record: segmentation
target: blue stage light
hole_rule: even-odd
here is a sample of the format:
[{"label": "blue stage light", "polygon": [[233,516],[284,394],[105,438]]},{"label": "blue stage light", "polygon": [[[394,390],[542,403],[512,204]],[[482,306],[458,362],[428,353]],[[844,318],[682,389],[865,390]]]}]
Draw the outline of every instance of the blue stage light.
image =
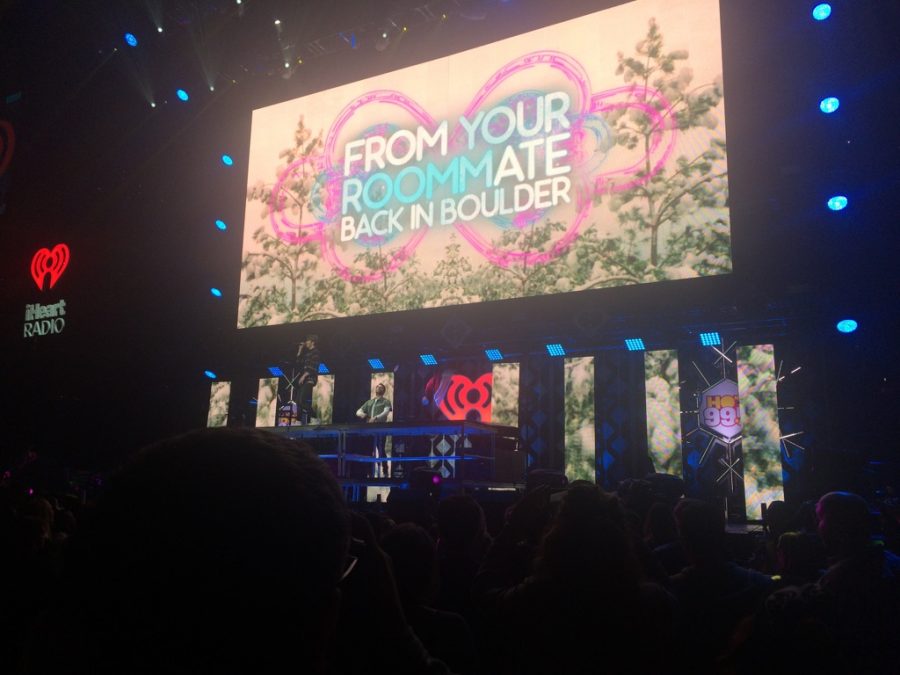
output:
[{"label": "blue stage light", "polygon": [[640,338],[629,338],[624,340],[626,348],[630,351],[641,351],[645,350],[645,346],[643,340]]},{"label": "blue stage light", "polygon": [[280,367],[276,366],[271,366],[267,368],[271,374],[275,377],[283,377],[284,374]]},{"label": "blue stage light", "polygon": [[825,20],[831,16],[832,10],[830,4],[826,3],[821,3],[816,5],[812,11],[812,15],[815,20],[820,21]]},{"label": "blue stage light", "polygon": [[489,360],[494,361],[498,361],[502,360],[503,356],[499,349],[486,349],[485,354]]},{"label": "blue stage light", "polygon": [[222,161],[224,165],[229,166],[233,166],[234,162],[233,158],[229,155],[227,154],[223,154],[221,158]]},{"label": "blue stage light", "polygon": [[705,333],[700,333],[700,341],[702,346],[712,346],[721,345],[721,340],[720,336],[718,332],[709,332]]},{"label": "blue stage light", "polygon": [[318,367],[318,373],[321,374],[330,374],[330,371],[328,367],[324,363],[320,363]]},{"label": "blue stage light", "polygon": [[826,114],[830,114],[836,111],[840,106],[840,102],[838,98],[834,97],[826,97],[821,100],[819,106],[821,111]]},{"label": "blue stage light", "polygon": [[550,356],[565,356],[566,352],[562,345],[558,343],[553,343],[551,344],[546,344],[545,347],[547,351]]},{"label": "blue stage light", "polygon": [[136,47],[138,44],[138,40],[134,34],[130,33],[126,33],[124,36],[124,39],[127,44],[132,47]]},{"label": "blue stage light", "polygon": [[843,319],[836,324],[837,330],[842,333],[851,333],[855,331],[858,327],[857,321],[850,319]]},{"label": "blue stage light", "polygon": [[222,291],[215,287],[211,287],[210,290],[211,295],[218,298],[222,297]]},{"label": "blue stage light", "polygon": [[185,102],[189,100],[189,96],[187,92],[183,89],[179,89],[176,91],[176,95],[181,101],[185,101]]},{"label": "blue stage light", "polygon": [[828,199],[827,204],[828,208],[833,211],[840,211],[847,207],[848,203],[848,197],[841,195],[836,195]]},{"label": "blue stage light", "polygon": [[373,370],[380,370],[384,369],[384,365],[380,358],[369,358],[368,362],[370,366]]},{"label": "blue stage light", "polygon": [[437,365],[437,360],[433,354],[420,354],[419,357],[424,365]]},{"label": "blue stage light", "polygon": [[227,228],[227,225],[223,220],[219,219],[218,218],[215,222],[216,227],[220,230],[224,232]]},{"label": "blue stage light", "polygon": [[216,379],[217,377],[216,373],[210,370],[205,370],[204,373],[205,376],[210,379]]}]

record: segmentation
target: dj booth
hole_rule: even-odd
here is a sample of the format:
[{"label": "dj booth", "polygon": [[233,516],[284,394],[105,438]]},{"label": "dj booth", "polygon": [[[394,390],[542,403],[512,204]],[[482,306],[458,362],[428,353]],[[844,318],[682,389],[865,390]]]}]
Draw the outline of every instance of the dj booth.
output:
[{"label": "dj booth", "polygon": [[[438,470],[444,479],[464,481],[519,483],[525,480],[525,453],[519,450],[519,429],[512,427],[461,420],[455,421],[277,426],[269,431],[309,442],[324,460],[334,464],[338,478],[350,478],[372,473],[370,465],[390,463],[392,478],[402,478],[409,475],[414,466],[424,466]],[[375,448],[388,448],[385,456],[375,456]]]}]

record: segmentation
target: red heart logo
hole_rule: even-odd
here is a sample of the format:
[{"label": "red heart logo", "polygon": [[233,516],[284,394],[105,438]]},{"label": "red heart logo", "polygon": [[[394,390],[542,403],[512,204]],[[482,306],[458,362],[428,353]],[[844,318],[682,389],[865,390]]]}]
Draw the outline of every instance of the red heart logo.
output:
[{"label": "red heart logo", "polygon": [[50,286],[51,290],[66,268],[70,257],[70,252],[67,245],[62,243],[54,246],[52,250],[43,247],[37,251],[32,259],[31,266],[31,274],[36,284],[40,290],[44,290],[44,279],[48,273],[50,277]]},{"label": "red heart logo", "polygon": [[453,375],[450,385],[446,394],[439,402],[440,408],[448,420],[468,420],[489,423],[491,419],[491,401],[492,373],[485,373],[474,382],[463,375]]}]

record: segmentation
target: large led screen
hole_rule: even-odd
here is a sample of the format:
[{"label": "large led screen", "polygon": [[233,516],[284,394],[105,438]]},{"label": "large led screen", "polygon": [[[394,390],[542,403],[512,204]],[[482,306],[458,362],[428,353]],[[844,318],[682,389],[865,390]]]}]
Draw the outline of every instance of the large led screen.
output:
[{"label": "large led screen", "polygon": [[717,0],[639,0],[482,47],[253,111],[251,131],[238,326],[251,327],[542,295],[721,274],[731,271],[720,19]]}]

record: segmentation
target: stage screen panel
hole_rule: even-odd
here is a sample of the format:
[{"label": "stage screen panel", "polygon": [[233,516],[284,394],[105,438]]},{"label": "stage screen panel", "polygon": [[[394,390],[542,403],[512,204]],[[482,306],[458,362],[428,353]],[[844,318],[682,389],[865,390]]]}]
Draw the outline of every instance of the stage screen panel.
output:
[{"label": "stage screen panel", "polygon": [[723,274],[732,271],[719,0],[638,0],[460,53],[260,109],[252,114],[237,326],[251,327],[490,301]]}]

